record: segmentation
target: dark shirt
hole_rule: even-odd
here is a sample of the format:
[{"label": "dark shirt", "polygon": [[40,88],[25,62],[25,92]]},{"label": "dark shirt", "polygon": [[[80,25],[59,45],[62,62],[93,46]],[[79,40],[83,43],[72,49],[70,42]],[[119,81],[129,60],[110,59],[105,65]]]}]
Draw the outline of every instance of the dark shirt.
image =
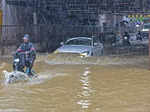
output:
[{"label": "dark shirt", "polygon": [[22,43],[17,50],[17,53],[22,52],[27,52],[31,53],[35,55],[36,53],[35,49],[32,43],[30,42],[26,43]]}]

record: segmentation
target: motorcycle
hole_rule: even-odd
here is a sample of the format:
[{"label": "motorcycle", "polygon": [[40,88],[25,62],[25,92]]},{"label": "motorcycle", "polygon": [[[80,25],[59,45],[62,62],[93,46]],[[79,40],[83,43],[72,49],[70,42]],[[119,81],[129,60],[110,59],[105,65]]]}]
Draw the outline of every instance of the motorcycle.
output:
[{"label": "motorcycle", "polygon": [[[30,70],[31,65],[32,67],[33,61],[32,63],[33,59],[30,58],[30,54],[27,52],[23,53],[25,52],[21,52],[17,54],[15,54],[13,62],[13,70],[15,71],[25,72],[23,73],[29,74]],[[36,73],[35,74],[34,70],[31,70],[31,76],[34,76]],[[24,67],[26,67],[25,71],[24,71]]]}]

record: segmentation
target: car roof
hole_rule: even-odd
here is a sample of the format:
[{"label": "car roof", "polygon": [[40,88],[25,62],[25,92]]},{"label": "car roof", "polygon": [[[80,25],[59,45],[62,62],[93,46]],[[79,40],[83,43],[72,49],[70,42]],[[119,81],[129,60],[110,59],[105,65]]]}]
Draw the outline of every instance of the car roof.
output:
[{"label": "car roof", "polygon": [[91,38],[89,37],[73,37],[75,38],[71,38],[66,41],[68,41],[76,39],[87,39],[91,40]]}]

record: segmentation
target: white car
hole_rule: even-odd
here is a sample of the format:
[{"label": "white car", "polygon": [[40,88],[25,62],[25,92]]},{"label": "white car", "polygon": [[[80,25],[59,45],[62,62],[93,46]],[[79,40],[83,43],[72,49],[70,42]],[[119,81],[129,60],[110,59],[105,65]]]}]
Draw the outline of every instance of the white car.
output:
[{"label": "white car", "polygon": [[53,53],[75,53],[79,54],[83,56],[99,56],[103,55],[104,48],[102,43],[98,40],[100,39],[96,37],[90,37],[92,38],[86,37],[76,37],[74,38],[68,39],[65,43],[61,42],[61,46],[62,45],[60,48],[56,49],[57,50]]}]

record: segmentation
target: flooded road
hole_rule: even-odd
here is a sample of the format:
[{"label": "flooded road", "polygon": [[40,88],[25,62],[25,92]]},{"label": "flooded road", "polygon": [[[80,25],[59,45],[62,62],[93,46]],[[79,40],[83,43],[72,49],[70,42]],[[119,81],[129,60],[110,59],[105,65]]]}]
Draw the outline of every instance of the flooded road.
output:
[{"label": "flooded road", "polygon": [[38,74],[40,78],[32,82],[25,83],[21,83],[10,85],[4,85],[2,71],[5,70],[11,71],[11,65],[9,62],[1,61],[0,64],[1,83],[0,88],[0,112],[150,112],[150,80],[149,61],[148,57],[141,56],[139,57],[105,57],[95,58],[97,57],[89,58],[84,58],[71,56],[69,57],[65,55],[57,56],[52,55],[48,56],[42,56],[37,58],[34,69]]}]

